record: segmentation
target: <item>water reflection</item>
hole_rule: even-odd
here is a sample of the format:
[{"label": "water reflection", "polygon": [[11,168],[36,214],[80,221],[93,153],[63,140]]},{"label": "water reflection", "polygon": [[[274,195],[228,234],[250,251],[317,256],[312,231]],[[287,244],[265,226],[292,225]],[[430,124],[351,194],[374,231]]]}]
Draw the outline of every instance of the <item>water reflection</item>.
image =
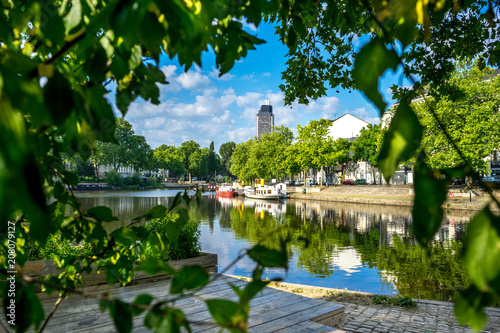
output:
[{"label": "water reflection", "polygon": [[[294,240],[302,236],[309,240],[309,246],[305,248],[303,242],[295,241],[289,247],[290,260],[288,273],[275,269],[266,271],[267,277],[284,276],[287,282],[387,294],[397,291],[407,296],[450,301],[456,289],[464,288],[468,283],[459,255],[467,223],[472,213],[457,211],[447,212],[442,228],[436,236],[436,243],[428,252],[416,246],[412,231],[411,209],[404,207],[397,207],[289,200],[285,202],[271,202],[240,198],[224,198],[207,194],[202,197],[199,209],[191,209],[190,218],[200,221],[202,251],[217,253],[219,257],[219,271],[225,270],[238,255],[241,250],[259,242],[271,247],[277,247],[281,238],[292,235]],[[143,214],[156,205],[160,204],[169,205],[176,191],[138,191],[130,192],[87,193],[80,196],[84,209],[98,205],[108,205],[121,220],[115,224],[108,225],[108,230],[125,225],[133,218]],[[255,265],[252,261],[245,259],[238,262],[228,270],[229,274],[249,276]]]}]

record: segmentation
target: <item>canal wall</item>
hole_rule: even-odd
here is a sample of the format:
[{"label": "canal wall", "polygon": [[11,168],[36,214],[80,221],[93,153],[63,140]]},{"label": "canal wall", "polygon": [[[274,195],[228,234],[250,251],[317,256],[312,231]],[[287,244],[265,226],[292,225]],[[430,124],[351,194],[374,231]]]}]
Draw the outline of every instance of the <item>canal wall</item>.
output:
[{"label": "canal wall", "polygon": [[[305,189],[307,193],[303,193],[304,188],[300,187],[291,187],[287,189],[290,198],[295,199],[300,199],[337,202],[354,203],[383,205],[412,207],[414,198],[414,190],[412,186],[368,186],[331,186],[327,188],[313,187]],[[485,191],[477,190],[467,191],[462,188],[450,188],[447,199],[443,205],[444,209],[480,210],[491,201],[489,196]],[[500,191],[495,191],[495,196],[500,197]],[[498,207],[491,205],[492,209],[498,211]]]}]

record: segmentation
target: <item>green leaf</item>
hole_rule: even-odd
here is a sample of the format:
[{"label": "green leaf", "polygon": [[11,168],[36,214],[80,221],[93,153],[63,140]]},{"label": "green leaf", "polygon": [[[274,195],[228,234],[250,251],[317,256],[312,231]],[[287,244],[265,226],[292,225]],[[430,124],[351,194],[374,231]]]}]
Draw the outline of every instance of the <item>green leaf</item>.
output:
[{"label": "green leaf", "polygon": [[385,134],[378,160],[378,164],[387,182],[392,177],[400,162],[405,161],[411,158],[420,144],[422,137],[423,130],[416,116],[405,101],[401,101],[392,120],[388,130]]},{"label": "green leaf", "polygon": [[71,7],[68,13],[63,19],[64,24],[65,28],[65,35],[69,34],[71,30],[79,25],[81,21],[82,17],[82,7],[80,1],[81,0],[72,0],[71,3]]},{"label": "green leaf", "polygon": [[64,122],[71,113],[75,103],[71,86],[69,82],[59,71],[55,70],[53,75],[46,84],[43,89],[45,104],[51,115],[55,125],[58,126]]},{"label": "green leaf", "polygon": [[129,69],[132,70],[136,69],[141,63],[142,61],[142,50],[140,45],[134,45],[131,49],[131,55],[128,61]]},{"label": "green leaf", "polygon": [[185,289],[188,290],[194,289],[202,286],[208,283],[209,279],[209,275],[202,267],[198,266],[184,266],[174,277],[172,281],[171,290],[170,290],[172,294],[177,294],[182,293]]},{"label": "green leaf", "polygon": [[[142,294],[138,296],[137,296],[133,303],[133,304],[138,305],[150,305],[151,303],[154,299],[150,294]],[[131,308],[134,316],[141,314],[143,311],[144,313],[144,309],[135,308]]]},{"label": "green leaf", "polygon": [[286,251],[279,251],[268,248],[260,245],[256,245],[251,249],[247,251],[248,255],[254,260],[261,265],[265,267],[281,267],[287,269],[288,267],[288,259]]},{"label": "green leaf", "polygon": [[245,303],[243,304],[249,303],[251,299],[257,295],[270,281],[253,280],[248,284],[247,284],[240,294],[240,303]]},{"label": "green leaf", "polygon": [[399,58],[397,54],[394,50],[388,50],[382,38],[374,38],[368,43],[364,45],[357,55],[354,64],[354,68],[352,74],[357,86],[375,105],[380,111],[381,117],[385,111],[386,104],[383,100],[381,95],[378,90],[378,84],[379,78],[383,75],[386,70],[391,69],[395,70],[399,64]]},{"label": "green leaf", "polygon": [[180,227],[177,223],[170,221],[165,225],[165,236],[174,244],[178,244],[179,237],[181,232],[181,228]]},{"label": "green leaf", "polygon": [[108,222],[117,221],[118,219],[119,218],[113,216],[113,212],[112,211],[109,207],[103,206],[96,206],[87,210],[87,214],[92,217],[99,221],[104,222]]},{"label": "green leaf", "polygon": [[125,303],[119,300],[115,300],[110,308],[110,313],[113,320],[116,328],[119,333],[128,333],[132,331],[132,315],[130,307]]},{"label": "green leaf", "polygon": [[55,45],[59,45],[64,42],[65,32],[64,34],[65,28],[64,23],[62,18],[56,13],[50,18],[46,20],[45,23],[40,25],[40,28],[45,38],[51,41],[51,43]]},{"label": "green leaf", "polygon": [[181,203],[182,199],[181,193],[179,192],[178,192],[172,201],[172,202],[168,210],[169,212],[173,210],[175,208]]},{"label": "green leaf", "polygon": [[235,322],[234,318],[237,314],[239,309],[239,305],[233,301],[217,299],[212,300],[208,300],[204,302],[208,305],[207,306],[209,311],[216,322],[220,325],[227,325]]},{"label": "green leaf", "polygon": [[489,305],[495,300],[490,294],[484,293],[478,290],[474,285],[465,290],[459,292],[455,298],[454,307],[454,313],[457,318],[460,325],[469,325],[473,330],[478,331],[482,329],[486,323],[487,318],[483,308]]},{"label": "green leaf", "polygon": [[443,212],[442,205],[446,199],[448,190],[448,180],[438,171],[433,171],[426,167],[424,162],[416,163],[415,170],[415,178],[414,187],[415,195],[413,211],[413,228],[416,239],[422,244],[425,245],[432,240],[434,235],[439,229],[441,225],[443,217]]},{"label": "green leaf", "polygon": [[103,47],[102,48],[99,44],[94,53],[90,55],[89,59],[84,64],[84,69],[88,76],[90,81],[96,82],[105,79],[105,73],[108,60],[107,54]]},{"label": "green leaf", "polygon": [[150,214],[152,218],[161,218],[165,215],[167,211],[166,207],[162,205],[157,205],[159,206],[156,206],[149,211],[149,215]]},{"label": "green leaf", "polygon": [[471,279],[480,291],[486,291],[490,289],[491,283],[500,273],[500,249],[498,245],[500,244],[500,217],[493,215],[489,208],[490,207],[486,207],[475,216],[467,226],[467,230],[464,249],[464,265]]},{"label": "green leaf", "polygon": [[136,270],[143,271],[150,275],[159,274],[159,273],[163,273],[171,275],[176,273],[176,271],[169,265],[160,259],[158,258],[152,257],[148,257],[139,264],[136,268]]},{"label": "green leaf", "polygon": [[131,228],[126,227],[122,227],[114,231],[109,236],[113,237],[116,243],[123,246],[129,246],[133,244],[140,239],[133,231]]},{"label": "green leaf", "polygon": [[79,177],[74,173],[67,171],[63,173],[63,176],[65,180],[69,185],[73,185],[74,186],[78,185],[79,181]]}]

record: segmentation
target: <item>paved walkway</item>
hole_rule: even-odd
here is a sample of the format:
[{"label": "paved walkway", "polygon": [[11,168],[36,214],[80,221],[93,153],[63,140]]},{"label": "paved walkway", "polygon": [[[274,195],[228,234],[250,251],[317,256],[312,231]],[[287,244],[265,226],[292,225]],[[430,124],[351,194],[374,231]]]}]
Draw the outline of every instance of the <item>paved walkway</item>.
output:
[{"label": "paved walkway", "polygon": [[[344,305],[345,313],[343,331],[351,333],[427,333],[472,333],[473,331],[467,327],[460,326],[454,316],[452,303],[428,300],[414,300],[418,306],[414,308],[406,308],[393,305],[371,304],[363,304],[363,298],[347,297],[344,301],[342,297],[332,296],[338,293],[358,294],[370,298],[373,294],[326,288],[322,288],[296,284],[279,282],[279,286],[273,285],[272,287],[298,293],[308,297],[317,298],[334,302],[338,304]],[[488,322],[481,332],[486,333],[500,333],[500,308],[487,308]]]},{"label": "paved walkway", "polygon": [[[358,305],[350,303],[336,301],[345,306],[345,322],[344,331],[348,332],[365,333],[373,332],[382,333],[416,333],[427,332],[438,333],[473,332],[469,328],[460,326],[456,320],[453,313],[453,307],[450,303],[429,301],[419,302],[416,308],[410,309],[395,306],[373,305]],[[487,311],[489,318],[487,325],[481,332],[485,332],[496,333],[500,332],[500,309],[492,309]]]}]

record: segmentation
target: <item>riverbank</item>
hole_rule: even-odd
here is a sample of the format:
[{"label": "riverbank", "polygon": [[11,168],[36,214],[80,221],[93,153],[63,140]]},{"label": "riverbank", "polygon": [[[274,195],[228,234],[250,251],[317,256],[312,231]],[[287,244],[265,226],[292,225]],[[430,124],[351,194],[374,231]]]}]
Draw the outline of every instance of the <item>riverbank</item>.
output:
[{"label": "riverbank", "polygon": [[[471,329],[459,325],[454,316],[452,303],[428,300],[414,299],[416,307],[405,307],[388,304],[374,304],[375,296],[386,297],[382,295],[329,288],[322,288],[304,285],[279,282],[270,282],[269,287],[304,296],[340,304],[345,307],[344,332],[368,333],[373,332],[382,333],[403,332],[414,333],[421,332],[444,333],[455,332],[472,333]],[[485,333],[500,332],[500,308],[487,308],[488,322],[481,332]],[[236,277],[245,280],[250,279],[242,277]]]},{"label": "riverbank", "polygon": [[[297,187],[289,187],[289,197],[292,199],[299,199],[353,203],[411,207],[413,207],[414,193],[412,186],[377,186],[367,185],[365,186],[332,186],[325,188],[316,187],[306,188],[306,193],[302,194],[303,188]],[[447,199],[443,205],[444,209],[475,210],[481,210],[487,204],[491,202],[490,198],[486,193],[479,191],[466,191],[460,188],[450,188]],[[500,194],[497,190],[496,195],[500,196]]]}]

